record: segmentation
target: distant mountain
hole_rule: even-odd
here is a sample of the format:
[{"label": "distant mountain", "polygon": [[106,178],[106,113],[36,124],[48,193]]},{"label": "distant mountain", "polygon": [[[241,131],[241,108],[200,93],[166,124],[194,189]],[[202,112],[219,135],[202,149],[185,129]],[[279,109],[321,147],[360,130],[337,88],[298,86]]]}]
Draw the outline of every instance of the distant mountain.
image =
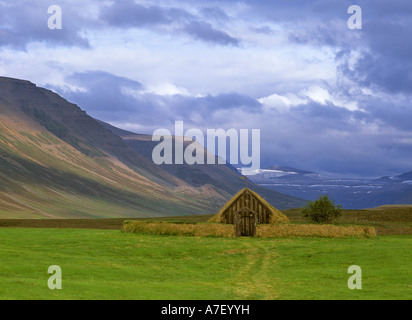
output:
[{"label": "distant mountain", "polygon": [[[196,168],[187,168],[195,171],[190,173],[178,168],[174,171],[155,165],[147,155],[147,151],[132,146],[136,136],[141,136],[140,141],[147,140],[147,136],[133,134],[133,138],[125,139],[120,135],[122,131],[113,127],[109,128],[86,114],[83,110],[51,91],[38,87],[29,81],[0,77],[0,218],[87,218],[116,217],[141,217],[213,213],[235,193],[236,186],[231,187],[227,185],[238,179],[237,187],[241,188],[242,180],[224,165],[214,169],[208,168],[208,177],[197,174]],[[298,199],[269,190],[265,193],[280,203],[280,208],[293,206],[302,202]],[[226,170],[233,173],[232,180],[224,183],[229,176]],[[142,143],[146,148],[149,144]],[[224,178],[219,176],[225,174]]]},{"label": "distant mountain", "polygon": [[339,178],[323,175],[308,171],[282,166],[273,166],[267,169],[263,169],[256,175],[250,176],[250,180],[262,186],[297,197],[309,200],[315,200],[319,195],[328,194],[346,209],[358,209],[376,207],[381,205],[400,204],[412,204],[412,171],[397,176],[389,177],[384,177],[377,179],[361,179]]},{"label": "distant mountain", "polygon": [[412,182],[412,171],[411,171],[404,173],[400,175],[394,177],[394,179],[396,179],[400,180],[405,183],[407,181],[408,181]]}]

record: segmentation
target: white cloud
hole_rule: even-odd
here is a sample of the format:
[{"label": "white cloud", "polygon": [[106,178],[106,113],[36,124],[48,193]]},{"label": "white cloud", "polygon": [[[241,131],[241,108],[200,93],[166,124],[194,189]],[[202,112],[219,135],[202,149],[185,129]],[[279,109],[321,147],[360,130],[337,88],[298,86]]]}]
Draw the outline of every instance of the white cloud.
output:
[{"label": "white cloud", "polygon": [[300,94],[309,98],[314,101],[324,105],[329,101],[330,103],[331,99],[330,95],[328,91],[329,90],[327,90],[316,85],[314,85],[301,91]]},{"label": "white cloud", "polygon": [[153,93],[159,95],[181,95],[190,96],[190,94],[188,90],[187,89],[183,87],[179,87],[171,83],[159,83],[161,84],[151,85],[147,86],[145,90],[143,91],[146,93]]},{"label": "white cloud", "polygon": [[263,104],[266,108],[272,108],[282,112],[288,111],[293,107],[297,105],[303,104],[307,104],[308,100],[298,96],[294,94],[289,93],[283,96],[275,93],[271,95],[270,96],[258,99],[259,102]]},{"label": "white cloud", "polygon": [[297,94],[289,93],[281,95],[275,93],[269,96],[261,98],[258,101],[263,104],[267,108],[271,108],[280,111],[284,112],[289,111],[295,106],[309,103],[311,100],[325,106],[329,103],[333,103],[335,106],[347,109],[351,111],[354,111],[359,109],[356,101],[350,101],[345,97],[340,97],[336,94],[337,95],[331,94],[328,90],[317,85],[313,85],[309,87],[301,90]]}]

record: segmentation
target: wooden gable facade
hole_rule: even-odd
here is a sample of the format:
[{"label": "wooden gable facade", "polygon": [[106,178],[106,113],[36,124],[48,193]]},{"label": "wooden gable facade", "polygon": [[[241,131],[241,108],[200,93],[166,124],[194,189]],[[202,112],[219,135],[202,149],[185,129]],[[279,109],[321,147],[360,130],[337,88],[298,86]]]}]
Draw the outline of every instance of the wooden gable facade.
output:
[{"label": "wooden gable facade", "polygon": [[254,236],[256,233],[256,224],[263,224],[289,222],[288,218],[279,211],[273,207],[255,192],[247,188],[245,188],[239,192],[221,208],[221,210],[209,221],[236,225],[235,226],[235,232],[237,236]]}]

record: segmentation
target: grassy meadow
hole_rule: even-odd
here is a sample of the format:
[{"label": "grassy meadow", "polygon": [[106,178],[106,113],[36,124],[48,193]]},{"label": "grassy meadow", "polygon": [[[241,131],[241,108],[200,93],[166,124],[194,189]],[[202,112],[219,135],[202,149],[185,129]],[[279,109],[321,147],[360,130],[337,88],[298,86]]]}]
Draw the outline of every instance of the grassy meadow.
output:
[{"label": "grassy meadow", "polygon": [[[184,300],[285,299],[299,300],[306,299],[412,299],[412,207],[386,206],[367,210],[345,210],[336,226],[374,226],[378,236],[334,238],[322,237],[230,238],[203,236],[169,236],[128,233],[120,231],[125,219],[0,219],[0,299],[79,299],[83,300],[110,299],[137,300],[150,299]],[[211,215],[134,219],[147,222],[178,222],[183,225],[207,222]],[[62,290],[50,290],[46,284],[50,276],[47,272],[50,265],[59,265],[62,270]],[[362,267],[362,290],[350,290],[346,284],[350,276],[347,271],[352,264]],[[305,227],[308,221],[304,219],[300,209],[283,211],[291,220],[290,228]]]},{"label": "grassy meadow", "polygon": [[[412,235],[388,235],[371,238],[280,238],[274,239],[252,238],[226,238],[141,235],[120,232],[119,230],[55,228],[0,228],[0,299],[171,299],[212,299],[221,300],[244,299],[412,299],[412,278],[411,269]],[[362,268],[362,290],[348,290],[347,281],[350,276],[347,272],[348,267],[355,264]],[[50,265],[59,265],[62,270],[62,290],[50,290],[46,284],[50,275],[47,271]]]}]

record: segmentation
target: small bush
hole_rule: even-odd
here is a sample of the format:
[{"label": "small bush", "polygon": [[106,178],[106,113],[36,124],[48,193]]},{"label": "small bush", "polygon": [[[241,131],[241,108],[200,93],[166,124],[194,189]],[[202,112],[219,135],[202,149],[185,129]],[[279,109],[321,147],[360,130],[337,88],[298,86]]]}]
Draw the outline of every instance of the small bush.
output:
[{"label": "small bush", "polygon": [[318,197],[315,201],[308,201],[306,205],[303,209],[303,216],[317,223],[330,223],[342,215],[342,211],[343,209],[341,205],[335,206],[335,201],[330,199],[328,195],[323,195]]}]

